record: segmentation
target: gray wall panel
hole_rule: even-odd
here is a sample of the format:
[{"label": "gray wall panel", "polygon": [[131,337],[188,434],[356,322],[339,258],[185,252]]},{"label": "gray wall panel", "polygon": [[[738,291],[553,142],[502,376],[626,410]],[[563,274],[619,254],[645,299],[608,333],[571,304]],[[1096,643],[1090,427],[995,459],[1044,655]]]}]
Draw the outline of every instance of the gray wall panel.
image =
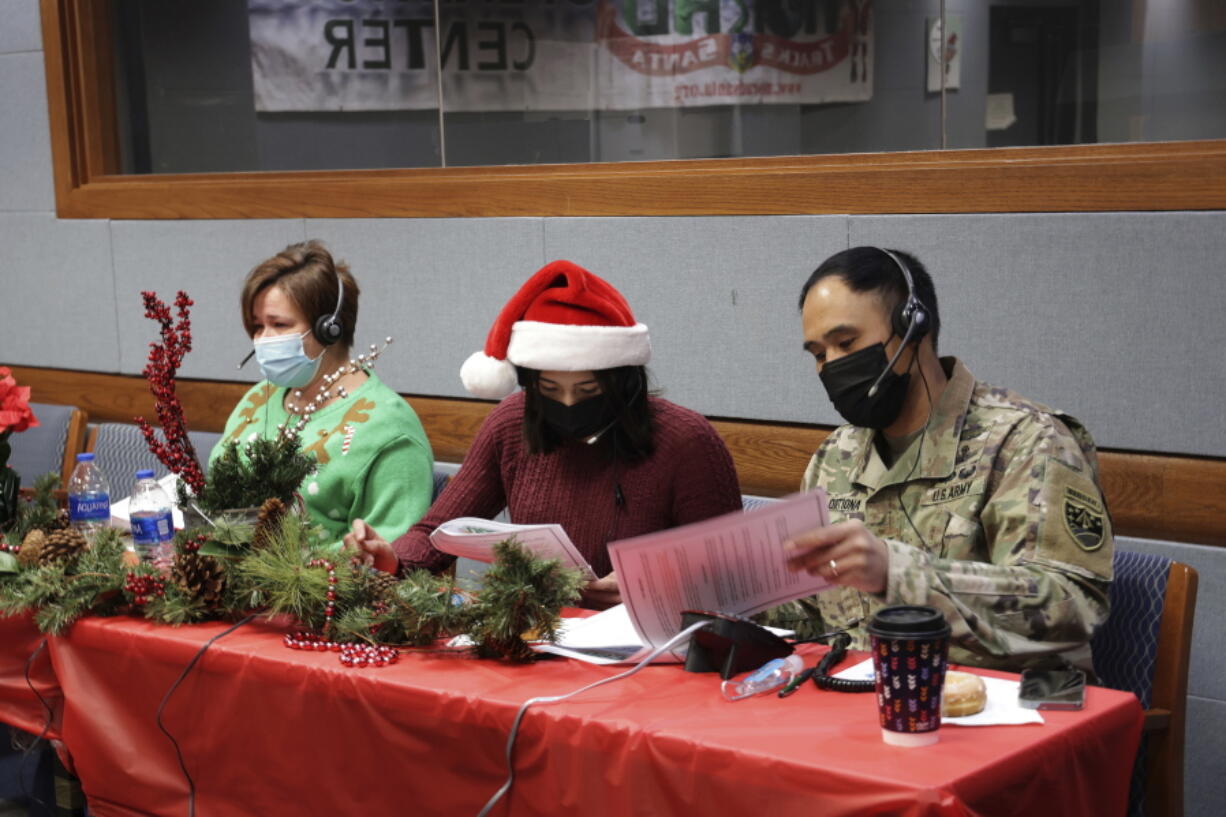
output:
[{"label": "gray wall panel", "polygon": [[42,50],[39,5],[38,0],[4,0],[3,7],[0,11],[3,16],[0,20],[0,54]]},{"label": "gray wall panel", "polygon": [[0,55],[0,108],[3,112],[0,129],[0,211],[51,211],[55,209],[43,56],[41,52]]},{"label": "gray wall panel", "polygon": [[797,299],[801,284],[821,258],[846,246],[846,218],[842,216],[791,217],[633,218],[548,219],[545,225],[547,257],[571,259],[611,281],[624,293],[639,319],[651,328],[653,348],[652,370],[666,397],[693,409],[712,415],[808,421],[835,422],[835,415],[821,391],[811,358],[803,353]]},{"label": "gray wall panel", "polygon": [[1185,756],[1185,817],[1220,817],[1226,797],[1226,777],[1223,773],[1223,759],[1226,753],[1226,702],[1190,696],[1188,702]]},{"label": "gray wall panel", "polygon": [[60,221],[51,213],[0,213],[0,334],[0,363],[7,363],[113,372],[118,368],[115,297],[108,229],[105,221]]},{"label": "gray wall panel", "polygon": [[325,240],[337,257],[348,261],[363,290],[356,340],[360,348],[391,335],[395,342],[376,369],[393,388],[403,392],[468,397],[459,378],[459,368],[468,355],[481,348],[497,312],[523,281],[543,264],[541,220],[533,218],[465,219],[307,220],[308,236]]},{"label": "gray wall panel", "polygon": [[170,305],[179,289],[185,290],[195,302],[192,312],[194,350],[184,359],[181,376],[233,380],[258,380],[258,368],[251,362],[240,372],[234,366],[252,348],[242,326],[238,300],[243,280],[252,267],[291,243],[304,240],[302,219],[279,220],[119,221],[111,223],[114,249],[120,364],[122,372],[139,375],[146,363],[149,343],[159,340],[157,323],[145,317],[140,291],[153,290]]},{"label": "gray wall panel", "polygon": [[977,376],[1080,417],[1103,447],[1226,455],[1226,429],[1221,402],[1226,390],[1226,368],[1220,351],[1226,344],[1220,260],[1226,213],[1171,213],[908,216],[852,217],[849,230],[850,244],[882,244],[914,252],[934,275],[943,323],[941,352],[962,356]]}]

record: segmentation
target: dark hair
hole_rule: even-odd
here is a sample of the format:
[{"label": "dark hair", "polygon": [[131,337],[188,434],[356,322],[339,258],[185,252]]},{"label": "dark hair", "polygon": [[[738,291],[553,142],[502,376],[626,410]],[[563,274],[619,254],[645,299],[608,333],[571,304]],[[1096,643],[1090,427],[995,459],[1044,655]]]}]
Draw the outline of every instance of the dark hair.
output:
[{"label": "dark hair", "polygon": [[345,263],[335,261],[322,242],[312,240],[288,246],[278,254],[260,263],[248,275],[241,293],[242,319],[248,335],[254,337],[255,329],[253,312],[255,300],[259,293],[272,286],[279,286],[313,328],[319,317],[330,315],[336,307],[338,277],[343,288],[344,296],[338,318],[344,328],[339,342],[345,348],[352,348],[358,312],[359,288]]},{"label": "dark hair", "polygon": [[[854,292],[877,292],[889,316],[907,298],[907,287],[903,273],[885,251],[878,247],[862,246],[842,251],[825,260],[811,275],[802,287],[799,300],[799,308],[803,309],[805,299],[811,288],[825,277],[838,276]],[[911,254],[895,249],[890,249],[906,266],[912,275],[916,296],[928,314],[929,333],[935,351],[941,325],[936,294],[931,276],[920,262]]]},{"label": "dark hair", "polygon": [[[596,444],[611,447],[614,457],[627,461],[643,459],[650,455],[654,449],[651,415],[648,399],[648,376],[644,366],[626,366],[593,371],[604,393],[618,412],[617,422]],[[523,422],[523,438],[530,454],[549,454],[564,441],[545,421],[540,401],[547,399],[539,393],[540,370],[517,367],[518,379],[525,392],[525,404]]]}]

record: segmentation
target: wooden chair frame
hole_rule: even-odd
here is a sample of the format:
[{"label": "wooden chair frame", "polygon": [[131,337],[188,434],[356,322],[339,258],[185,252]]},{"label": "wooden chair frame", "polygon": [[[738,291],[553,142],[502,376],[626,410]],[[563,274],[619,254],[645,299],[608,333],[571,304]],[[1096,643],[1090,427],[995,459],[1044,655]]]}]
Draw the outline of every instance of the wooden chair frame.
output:
[{"label": "wooden chair frame", "polygon": [[75,407],[69,419],[61,467],[61,485],[65,490],[75,466],[77,454],[86,451],[86,440],[88,425],[88,413],[81,409]]},{"label": "wooden chair frame", "polygon": [[1145,711],[1144,732],[1147,736],[1145,811],[1147,817],[1182,817],[1184,797],[1184,759],[1187,689],[1194,616],[1198,584],[1198,572],[1190,566],[1179,562],[1171,562],[1160,625],[1151,697],[1151,708]]}]

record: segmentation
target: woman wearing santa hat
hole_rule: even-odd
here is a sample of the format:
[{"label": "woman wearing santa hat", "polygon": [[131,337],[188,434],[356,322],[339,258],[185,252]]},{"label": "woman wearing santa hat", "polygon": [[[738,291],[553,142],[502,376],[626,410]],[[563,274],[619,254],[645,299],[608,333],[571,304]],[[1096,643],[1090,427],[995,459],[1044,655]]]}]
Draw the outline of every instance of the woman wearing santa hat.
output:
[{"label": "woman wearing santa hat", "polygon": [[344,541],[365,553],[373,566],[389,572],[417,568],[441,570],[455,559],[432,548],[428,536],[440,523],[459,517],[491,518],[506,507],[514,524],[560,523],[600,578],[589,584],[584,594],[587,605],[599,607],[618,603],[619,595],[607,550],[608,542],[710,518],[742,507],[732,458],[714,428],[701,415],[649,394],[645,366],[652,354],[647,326],[637,322],[622,295],[603,279],[568,261],[554,261],[535,273],[505,306],[487,337],[485,348],[465,361],[460,374],[467,389],[478,397],[505,398],[485,420],[458,473],[420,521],[390,545],[359,520]]}]

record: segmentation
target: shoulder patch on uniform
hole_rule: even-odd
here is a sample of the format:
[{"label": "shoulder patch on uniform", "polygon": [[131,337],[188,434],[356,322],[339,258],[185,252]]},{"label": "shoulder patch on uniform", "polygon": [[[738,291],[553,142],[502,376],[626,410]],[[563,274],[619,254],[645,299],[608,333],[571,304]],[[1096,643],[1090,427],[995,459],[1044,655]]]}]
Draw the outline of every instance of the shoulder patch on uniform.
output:
[{"label": "shoulder patch on uniform", "polygon": [[1072,487],[1066,487],[1063,496],[1063,516],[1064,524],[1069,533],[1084,551],[1094,551],[1103,546],[1105,528],[1103,507],[1097,499]]}]

